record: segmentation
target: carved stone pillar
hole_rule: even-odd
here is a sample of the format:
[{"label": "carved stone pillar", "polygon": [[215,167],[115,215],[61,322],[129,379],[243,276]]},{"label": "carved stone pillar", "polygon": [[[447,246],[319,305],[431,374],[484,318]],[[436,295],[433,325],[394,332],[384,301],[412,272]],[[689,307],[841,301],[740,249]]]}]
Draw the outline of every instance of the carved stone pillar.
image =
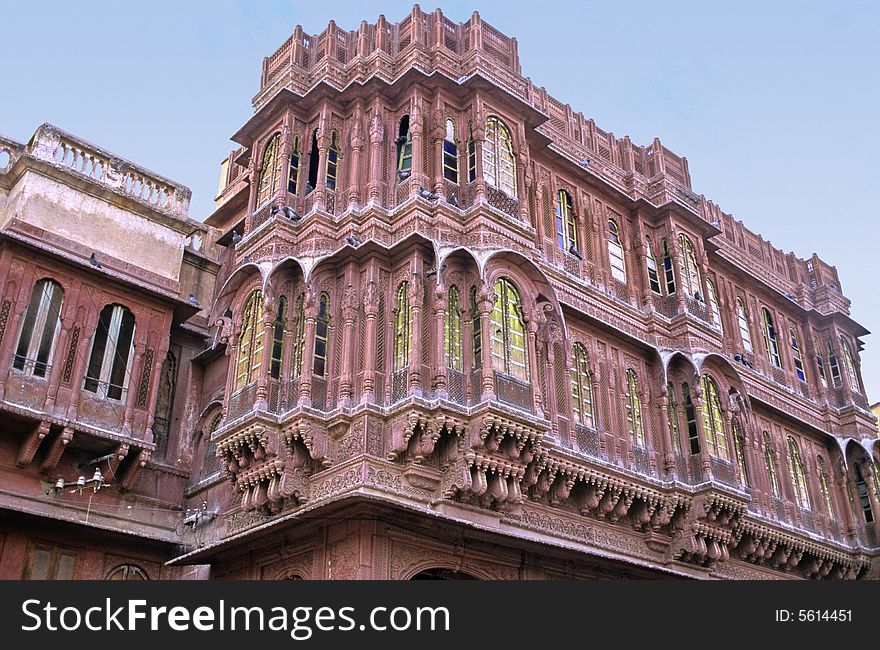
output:
[{"label": "carved stone pillar", "polygon": [[381,117],[378,113],[381,109],[377,106],[374,110],[374,114],[370,126],[370,157],[367,189],[369,197],[368,202],[374,205],[381,205],[382,201],[381,196],[381,188],[383,167],[382,156],[382,148],[384,141],[384,137],[385,129]]},{"label": "carved stone pillar", "polygon": [[448,309],[448,292],[442,287],[436,287],[434,298],[432,306],[435,325],[435,330],[437,334],[434,338],[435,344],[434,350],[435,364],[435,371],[433,385],[435,395],[443,400],[449,397],[447,385],[447,357],[445,352],[446,332],[446,320]]},{"label": "carved stone pillar", "polygon": [[495,400],[494,372],[491,353],[492,342],[490,317],[494,304],[494,290],[491,285],[481,287],[478,297],[478,307],[480,315],[481,339],[482,392],[481,400]]},{"label": "carved stone pillar", "polygon": [[412,323],[409,365],[409,391],[411,395],[422,396],[421,368],[422,370],[423,338],[422,331],[426,325],[423,321],[423,284],[419,274],[414,274],[409,286],[409,306],[411,311]]},{"label": "carved stone pillar", "polygon": [[475,182],[475,203],[481,203],[486,201],[486,181],[484,176],[483,161],[483,152],[485,133],[485,122],[481,111],[478,110],[473,123],[472,134],[475,145],[476,181]]},{"label": "carved stone pillar", "polygon": [[[528,348],[529,370],[531,378],[532,394],[533,406],[535,414],[539,417],[543,417],[544,411],[543,411],[541,390],[538,382],[539,374],[537,347],[537,335],[539,324],[534,318],[527,323],[528,341]],[[548,375],[548,382],[551,380]]]},{"label": "carved stone pillar", "polygon": [[343,295],[342,302],[343,325],[342,338],[342,347],[343,351],[340,372],[340,384],[338,405],[342,407],[351,407],[353,394],[352,388],[353,376],[356,370],[357,343],[355,331],[355,326],[358,310],[358,301],[357,294],[352,285],[348,285]]},{"label": "carved stone pillar", "polygon": [[376,399],[375,392],[375,380],[377,361],[377,315],[379,304],[379,289],[377,283],[371,280],[366,285],[363,296],[364,315],[366,320],[365,327],[365,338],[363,342],[365,353],[362,399],[362,403],[375,403]]},{"label": "carved stone pillar", "polygon": [[263,318],[263,352],[259,372],[257,378],[257,383],[254,408],[257,410],[268,410],[269,402],[268,388],[269,380],[269,372],[272,353],[274,334],[274,325],[276,317],[270,304],[264,303]]},{"label": "carved stone pillar", "polygon": [[361,199],[360,193],[361,181],[361,161],[362,153],[365,143],[365,139],[362,126],[362,111],[359,105],[355,110],[354,116],[352,120],[352,130],[350,142],[351,159],[349,165],[350,172],[348,182],[348,203],[350,210],[359,207]]},{"label": "carved stone pillar", "polygon": [[304,297],[304,347],[302,356],[303,364],[299,387],[299,405],[308,407],[312,406],[312,381],[314,354],[314,348],[315,330],[318,306],[316,297],[312,291],[306,290]]}]

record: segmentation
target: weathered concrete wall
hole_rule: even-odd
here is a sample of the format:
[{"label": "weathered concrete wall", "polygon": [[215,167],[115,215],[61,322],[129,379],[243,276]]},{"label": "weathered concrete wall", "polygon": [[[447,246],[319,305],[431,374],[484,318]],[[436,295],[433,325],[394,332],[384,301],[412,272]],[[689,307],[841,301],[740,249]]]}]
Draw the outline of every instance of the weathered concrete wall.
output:
[{"label": "weathered concrete wall", "polygon": [[60,182],[29,170],[25,172],[12,189],[5,213],[0,214],[0,228],[4,227],[14,218],[47,231],[97,253],[99,257],[108,256],[174,281],[179,282],[185,235],[82,191],[76,191]]}]

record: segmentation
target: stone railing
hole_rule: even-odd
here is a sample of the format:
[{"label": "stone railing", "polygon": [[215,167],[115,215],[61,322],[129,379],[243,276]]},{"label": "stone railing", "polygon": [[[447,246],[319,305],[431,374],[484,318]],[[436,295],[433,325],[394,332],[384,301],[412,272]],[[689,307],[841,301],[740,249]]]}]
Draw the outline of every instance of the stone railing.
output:
[{"label": "stone railing", "polygon": [[33,158],[40,160],[120,194],[162,213],[181,218],[187,218],[191,195],[188,188],[147,170],[48,124],[43,124],[36,132],[25,153]]}]

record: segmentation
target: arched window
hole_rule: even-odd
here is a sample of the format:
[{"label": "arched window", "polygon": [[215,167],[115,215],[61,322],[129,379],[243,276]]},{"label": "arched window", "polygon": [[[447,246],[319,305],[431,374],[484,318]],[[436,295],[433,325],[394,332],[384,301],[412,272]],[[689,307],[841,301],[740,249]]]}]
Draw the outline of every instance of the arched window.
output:
[{"label": "arched window", "polygon": [[742,298],[737,298],[736,308],[739,327],[744,351],[748,353],[753,353],[753,348],[745,305]]},{"label": "arched window", "polygon": [[298,182],[301,158],[300,145],[300,136],[294,136],[292,148],[289,161],[288,178],[288,192],[296,195]]},{"label": "arched window", "polygon": [[593,408],[592,381],[592,374],[589,369],[589,359],[586,349],[579,343],[575,343],[573,347],[573,366],[571,374],[571,382],[573,413],[575,422],[590,428],[595,428],[595,422]]},{"label": "arched window", "polygon": [[278,379],[281,374],[284,350],[284,335],[286,326],[287,312],[287,299],[283,296],[279,298],[278,309],[273,327],[273,335],[270,365],[270,376],[274,379]]},{"label": "arched window", "polygon": [[222,413],[217,413],[210,422],[206,435],[206,440],[201,479],[205,479],[215,475],[221,470],[221,460],[217,454],[217,443],[211,440],[213,433],[219,428],[222,418]]},{"label": "arched window", "polygon": [[493,367],[498,371],[524,381],[529,381],[525,332],[520,295],[511,282],[505,278],[499,278],[494,285],[494,303],[490,323]]},{"label": "arched window", "polygon": [[831,376],[833,386],[838,387],[841,385],[841,376],[840,369],[837,357],[830,340],[826,341],[828,360]]},{"label": "arched window", "polygon": [[681,233],[678,238],[680,253],[679,257],[681,276],[681,282],[687,296],[697,299],[701,299],[701,288],[700,273],[695,250],[693,245],[689,238]]},{"label": "arched window", "polygon": [[472,131],[472,124],[468,123],[468,140],[467,144],[468,156],[468,182],[474,182],[476,178],[476,146]]},{"label": "arched window", "polygon": [[309,161],[308,176],[306,190],[306,194],[308,194],[316,188],[319,163],[319,151],[317,135],[317,128],[313,132],[311,146],[309,156]]},{"label": "arched window", "polygon": [[669,248],[667,240],[663,239],[661,242],[661,251],[665,282],[667,295],[672,295],[676,292],[675,276],[672,257]]},{"label": "arched window", "polygon": [[778,368],[782,367],[776,331],[772,316],[766,308],[762,307],[762,318],[764,334],[765,349],[772,364]]},{"label": "arched window", "polygon": [[800,381],[806,381],[806,375],[801,352],[796,332],[794,328],[790,328],[789,332],[789,336],[792,353],[797,376]]},{"label": "arched window", "polygon": [[38,377],[45,377],[50,367],[56,342],[61,326],[60,312],[63,302],[64,293],[60,285],[49,279],[41,279],[34,286],[28,306],[22,322],[22,326],[13,362],[13,368]]},{"label": "arched window", "polygon": [[484,144],[482,157],[484,178],[486,182],[510,196],[516,199],[515,162],[511,135],[506,125],[495,117],[489,117],[486,123],[486,136]]},{"label": "arched window", "polygon": [[153,427],[154,441],[157,447],[153,453],[154,458],[164,458],[166,453],[168,440],[170,436],[171,420],[175,393],[177,374],[177,357],[169,350],[160,371],[159,392],[157,398]]},{"label": "arched window", "polygon": [[821,386],[827,389],[827,381],[824,362],[822,355],[822,350],[818,340],[814,337],[813,341],[816,352],[816,362],[817,372]]},{"label": "arched window", "polygon": [[682,452],[681,445],[681,441],[679,433],[679,424],[678,415],[675,392],[673,384],[671,382],[667,384],[667,395],[668,407],[667,411],[669,432],[674,450],[680,456]]},{"label": "arched window", "polygon": [[687,429],[688,433],[689,448],[691,454],[700,454],[700,444],[697,424],[696,421],[696,413],[692,399],[688,383],[682,383],[682,390]]},{"label": "arched window", "polygon": [[290,375],[292,379],[300,376],[302,372],[305,338],[304,298],[304,294],[300,293],[296,299],[294,308],[293,323],[291,359],[291,364]]},{"label": "arched window", "polygon": [[111,570],[107,577],[108,580],[149,580],[149,578],[144,570],[134,565],[128,564],[121,565]]},{"label": "arched window", "polygon": [[449,288],[448,307],[445,325],[444,339],[446,362],[447,368],[459,372],[463,370],[462,337],[462,316],[460,296],[455,286]]},{"label": "arched window", "polygon": [[854,357],[848,342],[846,339],[841,336],[840,339],[841,347],[843,354],[844,367],[846,371],[849,381],[851,390],[857,392],[861,392],[861,387],[856,370]]},{"label": "arched window", "polygon": [[408,367],[412,342],[412,315],[408,300],[409,283],[405,281],[400,284],[397,294],[395,317],[393,370],[398,371]]},{"label": "arched window", "polygon": [[315,324],[315,330],[313,350],[313,375],[320,377],[326,377],[328,368],[329,351],[328,353],[331,314],[330,297],[326,292],[322,292],[319,297],[318,304],[318,312]]},{"label": "arched window", "polygon": [[780,498],[780,492],[775,458],[773,452],[772,443],[768,431],[763,431],[763,449],[766,469],[772,493],[774,497]]},{"label": "arched window", "polygon": [[238,342],[234,390],[240,389],[255,381],[262,362],[263,346],[263,339],[261,323],[262,303],[262,291],[256,290],[249,295],[242,312]]},{"label": "arched window", "polygon": [[643,448],[645,447],[645,435],[641,408],[640,389],[636,372],[632,369],[628,369],[626,374],[627,382],[627,401],[626,406],[627,424],[630,437],[633,446]]},{"label": "arched window", "polygon": [[470,290],[471,319],[472,325],[473,363],[474,370],[482,367],[482,332],[479,309],[477,303],[477,290],[476,286],[472,286]]},{"label": "arched window", "polygon": [[705,373],[702,378],[703,397],[702,406],[704,433],[709,453],[724,460],[730,460],[729,449],[724,428],[723,416],[717,386],[713,379]]},{"label": "arched window", "polygon": [[557,199],[556,214],[557,243],[560,249],[564,251],[577,250],[577,226],[574,213],[571,195],[565,190],[559,190]]},{"label": "arched window", "polygon": [[827,514],[831,520],[835,520],[836,516],[829,484],[829,478],[824,459],[821,455],[817,457],[817,463],[819,478],[819,482],[825,509]]},{"label": "arched window", "polygon": [[269,139],[264,148],[262,158],[258,183],[257,198],[257,206],[259,207],[267,203],[275,194],[278,188],[280,179],[282,161],[280,153],[280,133],[276,133]]},{"label": "arched window", "polygon": [[854,469],[857,492],[864,519],[866,523],[872,523],[875,519],[869,494],[869,488],[864,476],[863,468],[860,463],[854,463]]},{"label": "arched window", "polygon": [[109,304],[102,309],[93,339],[84,386],[84,390],[94,393],[100,397],[122,401],[129,385],[130,367],[134,351],[135,319],[131,311],[122,305]]},{"label": "arched window", "polygon": [[732,420],[732,431],[736,460],[741,479],[744,485],[749,485],[749,480],[747,467],[745,459],[744,440],[738,418],[734,417]]},{"label": "arched window", "polygon": [[624,255],[624,250],[621,241],[618,224],[613,220],[608,220],[608,227],[609,231],[608,238],[608,251],[612,277],[621,282],[626,282],[626,269]]},{"label": "arched window", "polygon": [[789,466],[790,474],[798,506],[804,509],[810,509],[811,505],[807,486],[804,468],[797,443],[793,436],[788,436],[787,440],[789,452]]},{"label": "arched window", "polygon": [[723,326],[715,287],[712,281],[707,278],[706,285],[708,296],[708,302],[711,321],[723,334]]},{"label": "arched window", "polygon": [[652,243],[650,238],[646,236],[646,263],[650,290],[657,295],[662,295],[657,263],[654,253]]},{"label": "arched window", "polygon": [[399,122],[398,135],[396,140],[397,152],[397,168],[398,182],[403,181],[411,175],[412,169],[413,150],[412,135],[410,129],[410,119],[409,115],[404,115]]},{"label": "arched window", "polygon": [[327,189],[335,190],[337,187],[338,169],[339,153],[339,133],[334,129],[331,133],[330,142],[327,155],[326,168],[326,177],[325,181]]},{"label": "arched window", "polygon": [[455,124],[451,118],[447,118],[445,126],[445,136],[443,142],[442,156],[443,174],[445,179],[456,184],[459,182],[459,170],[458,149],[456,141]]}]

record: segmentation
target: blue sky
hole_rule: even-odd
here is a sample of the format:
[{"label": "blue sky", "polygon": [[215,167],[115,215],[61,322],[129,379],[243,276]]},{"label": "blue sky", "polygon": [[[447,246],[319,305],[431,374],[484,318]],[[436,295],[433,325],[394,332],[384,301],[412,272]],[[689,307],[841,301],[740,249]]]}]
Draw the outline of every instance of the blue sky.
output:
[{"label": "blue sky", "polygon": [[[474,9],[502,32],[517,37],[524,73],[609,131],[647,145],[658,136],[668,148],[688,158],[694,187],[782,249],[805,257],[814,251],[839,269],[845,294],[853,300],[853,317],[878,335],[868,337],[862,368],[870,402],[880,401],[880,303],[877,299],[880,229],[874,193],[880,188],[880,52],[876,32],[880,24],[880,3],[869,1],[808,2],[556,2],[444,2],[440,8],[455,21],[466,20]],[[221,160],[234,146],[227,139],[251,115],[251,98],[257,92],[262,58],[275,50],[300,23],[308,33],[320,33],[330,19],[346,30],[382,14],[395,23],[410,11],[412,2],[266,2],[223,0],[208,2],[0,2],[5,61],[0,106],[0,133],[25,141],[42,122],[50,122],[193,188],[192,216],[201,220],[210,213]]]}]

